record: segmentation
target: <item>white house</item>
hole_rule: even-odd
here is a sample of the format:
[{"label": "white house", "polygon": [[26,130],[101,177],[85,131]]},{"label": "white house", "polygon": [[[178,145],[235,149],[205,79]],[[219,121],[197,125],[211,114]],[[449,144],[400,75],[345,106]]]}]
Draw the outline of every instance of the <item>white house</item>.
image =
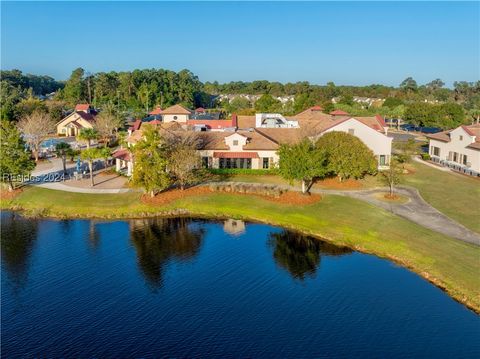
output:
[{"label": "white house", "polygon": [[187,109],[180,105],[173,105],[163,110],[159,111],[160,114],[164,123],[172,122],[175,121],[181,123],[187,123],[190,117],[191,113],[191,111]]},{"label": "white house", "polygon": [[480,176],[480,124],[466,126],[461,126],[451,130],[429,135],[426,136],[429,138],[429,151],[432,161],[436,162],[442,165],[464,173],[473,175]]}]

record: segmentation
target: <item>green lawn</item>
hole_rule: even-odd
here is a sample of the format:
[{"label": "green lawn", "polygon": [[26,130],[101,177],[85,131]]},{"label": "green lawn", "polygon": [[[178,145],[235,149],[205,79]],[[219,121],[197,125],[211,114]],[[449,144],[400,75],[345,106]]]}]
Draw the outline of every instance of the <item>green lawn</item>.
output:
[{"label": "green lawn", "polygon": [[26,209],[27,213],[48,215],[60,217],[137,217],[149,215],[160,215],[180,210],[185,210],[192,215],[212,217],[230,217],[256,220],[298,230],[324,238],[334,243],[348,246],[365,252],[392,259],[413,270],[444,288],[454,297],[480,312],[480,248],[463,243],[427,229],[364,202],[347,197],[328,195],[316,204],[301,207],[290,205],[283,205],[256,197],[219,193],[215,193],[194,197],[186,197],[163,207],[156,207],[144,204],[139,199],[140,193],[105,195],[71,193],[31,187],[12,200],[2,202],[2,208]]},{"label": "green lawn", "polygon": [[412,164],[416,172],[413,174],[404,176],[403,184],[417,188],[424,199],[438,210],[472,230],[480,233],[480,179],[442,171],[436,169],[420,163],[414,162]]}]

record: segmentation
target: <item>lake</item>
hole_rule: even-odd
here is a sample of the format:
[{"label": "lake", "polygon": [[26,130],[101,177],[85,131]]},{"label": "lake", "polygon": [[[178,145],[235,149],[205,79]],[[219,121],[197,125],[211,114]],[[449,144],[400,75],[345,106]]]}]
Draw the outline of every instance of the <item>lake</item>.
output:
[{"label": "lake", "polygon": [[417,275],[384,260],[271,226],[232,220],[212,221],[189,219],[145,219],[114,221],[26,219],[15,213],[4,211],[1,215],[2,234],[1,249],[2,358],[46,357],[50,358],[257,357],[296,358],[309,357],[446,357],[480,357],[480,317]]}]

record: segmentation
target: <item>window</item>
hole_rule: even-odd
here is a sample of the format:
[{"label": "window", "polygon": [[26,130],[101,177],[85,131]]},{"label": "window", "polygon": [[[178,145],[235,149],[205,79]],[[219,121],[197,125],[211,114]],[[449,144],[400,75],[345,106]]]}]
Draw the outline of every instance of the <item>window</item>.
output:
[{"label": "window", "polygon": [[460,142],[461,141],[463,141],[463,137],[461,134],[459,137]]},{"label": "window", "polygon": [[457,152],[453,152],[453,162],[458,162],[458,154]]},{"label": "window", "polygon": [[204,168],[208,168],[209,166],[209,158],[207,157],[202,157],[202,167]]},{"label": "window", "polygon": [[238,140],[234,140],[233,142],[233,146],[238,146]]},{"label": "window", "polygon": [[268,169],[269,167],[269,158],[263,158],[263,169]]},{"label": "window", "polygon": [[251,159],[249,158],[220,158],[219,163],[219,168],[242,168],[251,169]]},{"label": "window", "polygon": [[178,119],[178,116],[173,116],[173,119],[176,120]]},{"label": "window", "polygon": [[354,135],[354,131],[355,133],[354,129],[350,128],[349,130],[348,128],[348,134],[353,135]]},{"label": "window", "polygon": [[386,164],[386,156],[384,155],[380,155],[379,158],[379,162],[380,166],[385,166]]},{"label": "window", "polygon": [[463,155],[463,164],[466,165],[467,165],[467,155]]},{"label": "window", "polygon": [[440,155],[440,148],[433,146],[431,148],[431,155],[439,157]]}]

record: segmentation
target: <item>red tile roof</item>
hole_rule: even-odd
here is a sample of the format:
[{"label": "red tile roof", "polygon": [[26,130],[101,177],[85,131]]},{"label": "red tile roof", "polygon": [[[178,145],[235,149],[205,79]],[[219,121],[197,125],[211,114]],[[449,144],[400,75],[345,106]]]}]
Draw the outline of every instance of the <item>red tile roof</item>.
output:
[{"label": "red tile roof", "polygon": [[153,125],[159,125],[163,123],[159,120],[157,119],[156,119],[147,123]]},{"label": "red tile roof", "polygon": [[214,152],[212,157],[219,158],[259,158],[259,156],[257,152]]},{"label": "red tile roof", "polygon": [[177,114],[181,114],[190,115],[191,113],[192,112],[182,106],[177,104],[169,107],[161,111],[161,114],[173,114],[173,115]]},{"label": "red tile roof", "polygon": [[75,111],[88,111],[90,107],[90,105],[88,104],[77,104],[75,107]]},{"label": "red tile roof", "polygon": [[137,119],[137,121],[136,119],[132,127],[132,131],[135,131],[139,129],[142,123],[141,119]]},{"label": "red tile roof", "polygon": [[317,105],[312,107],[311,106],[310,110],[315,111],[323,111],[323,108],[320,106]]},{"label": "red tile roof", "polygon": [[199,108],[195,109],[195,112],[200,113],[204,113],[205,111],[206,110],[202,107],[197,107]]},{"label": "red tile roof", "polygon": [[238,119],[236,114],[232,114],[231,120],[232,126],[233,127],[237,128],[238,126]]},{"label": "red tile roof", "polygon": [[130,151],[127,149],[118,149],[112,153],[112,157],[127,161],[130,161],[132,158]]},{"label": "red tile roof", "polygon": [[160,106],[157,107],[148,114],[150,115],[158,115],[162,113],[162,110]]},{"label": "red tile roof", "polygon": [[386,127],[386,124],[384,118],[378,114],[376,115],[375,116],[375,117],[379,123],[382,127]]},{"label": "red tile roof", "polygon": [[235,127],[232,123],[232,120],[187,120],[187,125],[193,125],[191,126],[198,125],[206,125],[204,126],[210,129],[221,129]]},{"label": "red tile roof", "polygon": [[95,117],[91,114],[86,112],[80,111],[76,111],[75,113],[79,115],[82,118],[90,123],[95,122]]},{"label": "red tile roof", "polygon": [[343,116],[348,115],[350,115],[346,112],[341,110],[335,110],[331,112],[330,111],[330,115],[338,116],[343,115]]}]

